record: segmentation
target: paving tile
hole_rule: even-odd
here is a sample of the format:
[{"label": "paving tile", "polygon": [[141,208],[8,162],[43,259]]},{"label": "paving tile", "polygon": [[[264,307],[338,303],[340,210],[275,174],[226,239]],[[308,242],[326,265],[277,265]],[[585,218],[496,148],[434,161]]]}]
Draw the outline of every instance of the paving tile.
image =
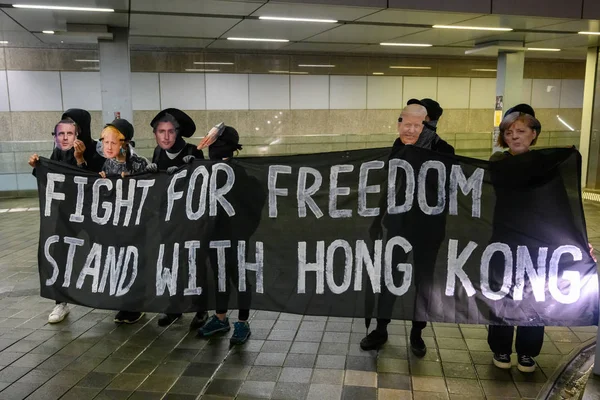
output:
[{"label": "paving tile", "polygon": [[482,380],[508,381],[512,381],[512,379],[510,371],[497,368],[493,365],[475,365],[476,372],[479,379]]},{"label": "paving tile", "polygon": [[194,363],[191,363],[183,373],[184,376],[207,377],[211,377],[214,372],[217,369],[218,365],[216,364]]},{"label": "paving tile", "polygon": [[169,391],[169,393],[198,395],[202,391],[204,387],[208,382],[208,378],[194,377],[182,376],[178,378],[178,379]]},{"label": "paving tile", "polygon": [[253,366],[247,375],[246,380],[251,381],[273,381],[273,382],[277,381],[280,374],[283,368],[279,367],[259,366]]},{"label": "paving tile", "polygon": [[377,372],[359,371],[347,370],[345,374],[344,385],[347,386],[375,387],[377,387]]},{"label": "paving tile", "polygon": [[284,364],[285,367],[291,367],[310,368],[314,367],[316,359],[316,354],[295,354],[289,353],[286,358]]},{"label": "paving tile", "polygon": [[5,400],[19,400],[24,399],[37,389],[37,387],[24,383],[13,383],[2,391],[0,394],[0,399]]},{"label": "paving tile", "polygon": [[461,350],[439,349],[440,360],[444,363],[472,363],[471,354],[467,351]]},{"label": "paving tile", "polygon": [[264,366],[282,366],[284,362],[286,357],[286,353],[259,353],[254,364]]},{"label": "paving tile", "polygon": [[91,399],[95,397],[100,391],[100,389],[94,388],[87,388],[75,386],[73,387],[61,397],[61,400],[72,400]]},{"label": "paving tile", "polygon": [[107,388],[113,390],[123,390],[134,391],[146,378],[146,374],[137,374],[123,373],[116,376],[110,383]]},{"label": "paving tile", "polygon": [[444,375],[448,378],[455,378],[478,379],[474,368],[472,364],[462,363],[443,363],[442,366]]},{"label": "paving tile", "polygon": [[544,383],[526,382],[514,382],[521,397],[533,398],[537,398],[540,392],[544,386]]},{"label": "paving tile", "polygon": [[418,376],[412,376],[412,388],[414,391],[437,392],[443,393],[447,392],[447,390],[444,378],[440,377]]},{"label": "paving tile", "polygon": [[158,392],[166,392],[175,381],[176,381],[177,377],[168,375],[151,375],[147,377],[139,387],[139,390],[143,391]]},{"label": "paving tile", "polygon": [[343,369],[345,366],[346,356],[332,355],[317,355],[316,368],[320,368]]},{"label": "paving tile", "polygon": [[122,390],[116,390],[106,389],[102,391],[93,399],[96,400],[124,400],[129,398],[132,393],[133,392]]},{"label": "paving tile", "polygon": [[319,349],[320,343],[316,342],[301,342],[295,341],[292,345],[290,351],[290,353],[306,354],[317,354],[317,353]]},{"label": "paving tile", "polygon": [[79,381],[77,385],[81,387],[94,388],[99,388],[101,389],[107,386],[118,374],[95,372],[94,371],[87,374],[83,379]]},{"label": "paving tile", "polygon": [[309,391],[310,385],[305,383],[283,382],[279,381],[281,382],[277,382],[271,396],[272,399],[281,400],[301,400],[305,399]]},{"label": "paving tile", "polygon": [[377,361],[377,371],[381,373],[381,372],[394,373],[405,374],[409,374],[409,365],[408,361],[399,359],[387,358],[379,358]]},{"label": "paving tile", "polygon": [[302,368],[288,367],[284,367],[279,377],[279,381],[282,382],[305,383],[309,383],[311,379],[312,372],[312,368]]},{"label": "paving tile", "polygon": [[232,364],[230,365],[224,365],[219,368],[215,375],[215,378],[220,379],[226,379],[245,380],[251,370],[251,366],[245,366]]},{"label": "paving tile", "polygon": [[312,400],[337,400],[341,399],[342,391],[342,386],[333,385],[327,384],[311,384],[308,392],[307,399]]},{"label": "paving tile", "polygon": [[477,380],[456,378],[446,378],[446,382],[448,390],[450,394],[471,395],[483,395],[482,390],[478,381]]},{"label": "paving tile", "polygon": [[243,381],[225,380],[213,380],[208,386],[205,392],[206,395],[211,395],[226,396],[235,397]]},{"label": "paving tile", "polygon": [[0,371],[0,382],[12,383],[16,381],[27,373],[32,369],[28,367],[19,367],[7,366]]},{"label": "paving tile", "polygon": [[441,363],[432,361],[424,361],[418,360],[412,361],[411,359],[410,366],[410,371],[411,375],[415,376],[419,376],[423,375],[428,376],[443,376],[442,368]]},{"label": "paving tile", "polygon": [[343,384],[344,381],[345,371],[341,369],[321,369],[315,368],[312,375],[311,382],[317,384],[325,384],[338,386]]},{"label": "paving tile", "polygon": [[413,393],[413,400],[445,400],[449,399],[449,397],[448,393],[440,393],[416,391],[414,392]]},{"label": "paving tile", "polygon": [[514,383],[510,382],[506,382],[493,380],[482,380],[481,383],[484,393],[488,398],[492,396],[516,397],[520,396],[518,391]]},{"label": "paving tile", "polygon": [[379,388],[377,392],[377,400],[411,400],[413,399],[411,391],[407,390],[388,389],[384,388]]},{"label": "paving tile", "polygon": [[375,358],[356,356],[348,356],[346,360],[346,369],[352,370],[369,371],[377,371],[377,361]]},{"label": "paving tile", "polygon": [[382,388],[400,390],[411,390],[411,380],[410,376],[406,375],[389,373],[378,373],[377,376],[378,381],[377,386],[378,388]]},{"label": "paving tile", "polygon": [[241,398],[245,396],[253,398],[270,398],[274,390],[275,386],[275,382],[246,381],[241,386],[239,390],[237,398]]},{"label": "paving tile", "polygon": [[368,400],[375,399],[377,395],[377,389],[374,387],[347,386],[344,386],[342,393],[342,399],[347,400]]},{"label": "paving tile", "polygon": [[290,350],[292,343],[291,341],[284,341],[268,340],[263,342],[265,343],[259,351],[269,353],[286,353]]}]

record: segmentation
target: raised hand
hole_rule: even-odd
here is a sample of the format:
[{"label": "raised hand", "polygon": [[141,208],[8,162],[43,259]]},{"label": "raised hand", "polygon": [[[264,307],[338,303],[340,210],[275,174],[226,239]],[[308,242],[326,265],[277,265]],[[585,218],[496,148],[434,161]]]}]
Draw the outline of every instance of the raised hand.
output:
[{"label": "raised hand", "polygon": [[35,167],[36,164],[39,160],[39,156],[36,154],[32,154],[34,155],[31,155],[28,162],[31,167]]}]

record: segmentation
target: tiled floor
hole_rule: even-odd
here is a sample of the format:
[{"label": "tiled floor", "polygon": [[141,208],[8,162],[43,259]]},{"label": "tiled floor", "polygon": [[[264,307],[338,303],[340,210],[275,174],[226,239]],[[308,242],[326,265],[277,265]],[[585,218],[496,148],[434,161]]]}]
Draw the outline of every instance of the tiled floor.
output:
[{"label": "tiled floor", "polygon": [[[155,314],[149,315],[135,325],[117,326],[112,322],[113,312],[74,306],[68,318],[61,324],[47,325],[47,316],[54,302],[38,297],[37,255],[38,211],[23,211],[37,206],[35,199],[0,200],[0,400],[37,399],[240,399],[261,398],[284,399],[482,399],[509,399],[534,398],[564,356],[583,341],[596,337],[596,327],[561,328],[547,327],[542,355],[537,358],[540,367],[534,374],[524,375],[514,367],[509,371],[499,370],[492,365],[484,326],[447,324],[434,324],[423,331],[429,351],[423,359],[415,359],[407,348],[408,325],[401,321],[395,321],[389,326],[390,340],[380,352],[362,352],[357,344],[365,333],[364,320],[303,316],[258,311],[251,316],[252,338],[243,346],[229,350],[228,336],[203,341],[187,330],[191,315],[165,329],[157,327]],[[600,204],[588,203],[586,209],[590,240],[600,249]]]}]

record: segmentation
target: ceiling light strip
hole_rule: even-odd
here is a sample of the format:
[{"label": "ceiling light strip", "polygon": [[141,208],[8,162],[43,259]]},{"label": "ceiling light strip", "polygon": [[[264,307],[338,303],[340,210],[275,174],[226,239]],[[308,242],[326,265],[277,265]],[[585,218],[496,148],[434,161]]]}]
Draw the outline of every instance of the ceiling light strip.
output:
[{"label": "ceiling light strip", "polygon": [[410,43],[401,43],[387,42],[383,42],[379,44],[382,46],[392,46],[411,47],[432,47],[432,44],[428,44]]},{"label": "ceiling light strip", "polygon": [[218,69],[203,69],[189,68],[184,70],[187,72],[220,72],[220,70]]},{"label": "ceiling light strip", "polygon": [[268,20],[279,21],[296,22],[300,22],[323,23],[337,23],[338,21],[339,20],[327,19],[323,19],[301,18],[280,17],[272,16],[261,16],[260,15],[259,20]]},{"label": "ceiling light strip", "polygon": [[388,68],[393,69],[404,69],[423,70],[429,70],[433,68],[429,66],[391,66]]},{"label": "ceiling light strip", "polygon": [[73,61],[78,62],[99,62],[99,60],[93,59],[76,59]]},{"label": "ceiling light strip", "polygon": [[193,62],[193,64],[198,65],[234,65],[234,63],[232,62]]},{"label": "ceiling light strip", "polygon": [[472,69],[472,71],[481,72],[497,72],[497,69],[478,68],[474,68],[476,69]]},{"label": "ceiling light strip", "polygon": [[269,42],[289,42],[289,40],[287,39],[282,39],[262,38],[252,38],[232,37],[228,37],[227,40],[238,41],[248,41]]},{"label": "ceiling light strip", "polygon": [[587,35],[600,35],[600,32],[585,31],[581,31],[579,32],[578,33],[578,34]]},{"label": "ceiling light strip", "polygon": [[561,49],[555,48],[538,48],[530,47],[532,48],[528,48],[525,50],[532,51],[540,51],[553,52],[557,52],[561,51]]},{"label": "ceiling light strip", "polygon": [[571,131],[575,131],[575,129],[568,124],[558,115],[557,114],[557,119],[565,126]]},{"label": "ceiling light strip", "polygon": [[74,11],[95,12],[114,12],[114,9],[106,8],[79,7],[63,6],[41,5],[19,4],[15,4],[11,5],[15,8],[32,9],[46,10],[63,11]]},{"label": "ceiling light strip", "polygon": [[466,30],[470,30],[493,31],[505,31],[503,32],[513,31],[513,28],[493,27],[484,27],[472,26],[450,25],[433,25],[432,28],[441,29],[447,29]]},{"label": "ceiling light strip", "polygon": [[329,64],[298,64],[298,67],[318,68],[335,68],[336,66],[337,65]]}]

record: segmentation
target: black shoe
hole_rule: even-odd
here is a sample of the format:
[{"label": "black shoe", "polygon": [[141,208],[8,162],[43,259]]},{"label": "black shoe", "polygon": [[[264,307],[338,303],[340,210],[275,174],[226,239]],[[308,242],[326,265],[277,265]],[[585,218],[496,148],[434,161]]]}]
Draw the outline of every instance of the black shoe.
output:
[{"label": "black shoe", "polygon": [[531,373],[535,371],[536,367],[536,363],[535,361],[531,356],[527,355],[518,355],[518,364],[517,366],[519,371],[526,373]]},{"label": "black shoe", "polygon": [[190,324],[190,330],[197,330],[203,326],[204,326],[208,319],[208,314],[205,310],[204,312],[197,312]]},{"label": "black shoe", "polygon": [[410,348],[412,352],[416,357],[421,358],[425,356],[427,351],[427,348],[422,338],[420,337],[411,337],[410,340]]},{"label": "black shoe", "polygon": [[493,362],[496,367],[503,369],[510,369],[511,367],[511,361],[510,354],[505,354],[495,353],[493,356]]},{"label": "black shoe", "polygon": [[121,323],[132,324],[138,322],[144,315],[144,313],[138,312],[119,311],[115,317],[114,320],[115,323]]},{"label": "black shoe", "polygon": [[374,330],[364,338],[361,340],[360,345],[361,349],[366,351],[379,349],[382,345],[386,343],[388,339],[388,332],[381,332],[377,330]]},{"label": "black shoe", "polygon": [[181,318],[182,314],[161,314],[159,318],[158,319],[157,324],[162,327],[167,326],[171,324],[177,320]]}]

